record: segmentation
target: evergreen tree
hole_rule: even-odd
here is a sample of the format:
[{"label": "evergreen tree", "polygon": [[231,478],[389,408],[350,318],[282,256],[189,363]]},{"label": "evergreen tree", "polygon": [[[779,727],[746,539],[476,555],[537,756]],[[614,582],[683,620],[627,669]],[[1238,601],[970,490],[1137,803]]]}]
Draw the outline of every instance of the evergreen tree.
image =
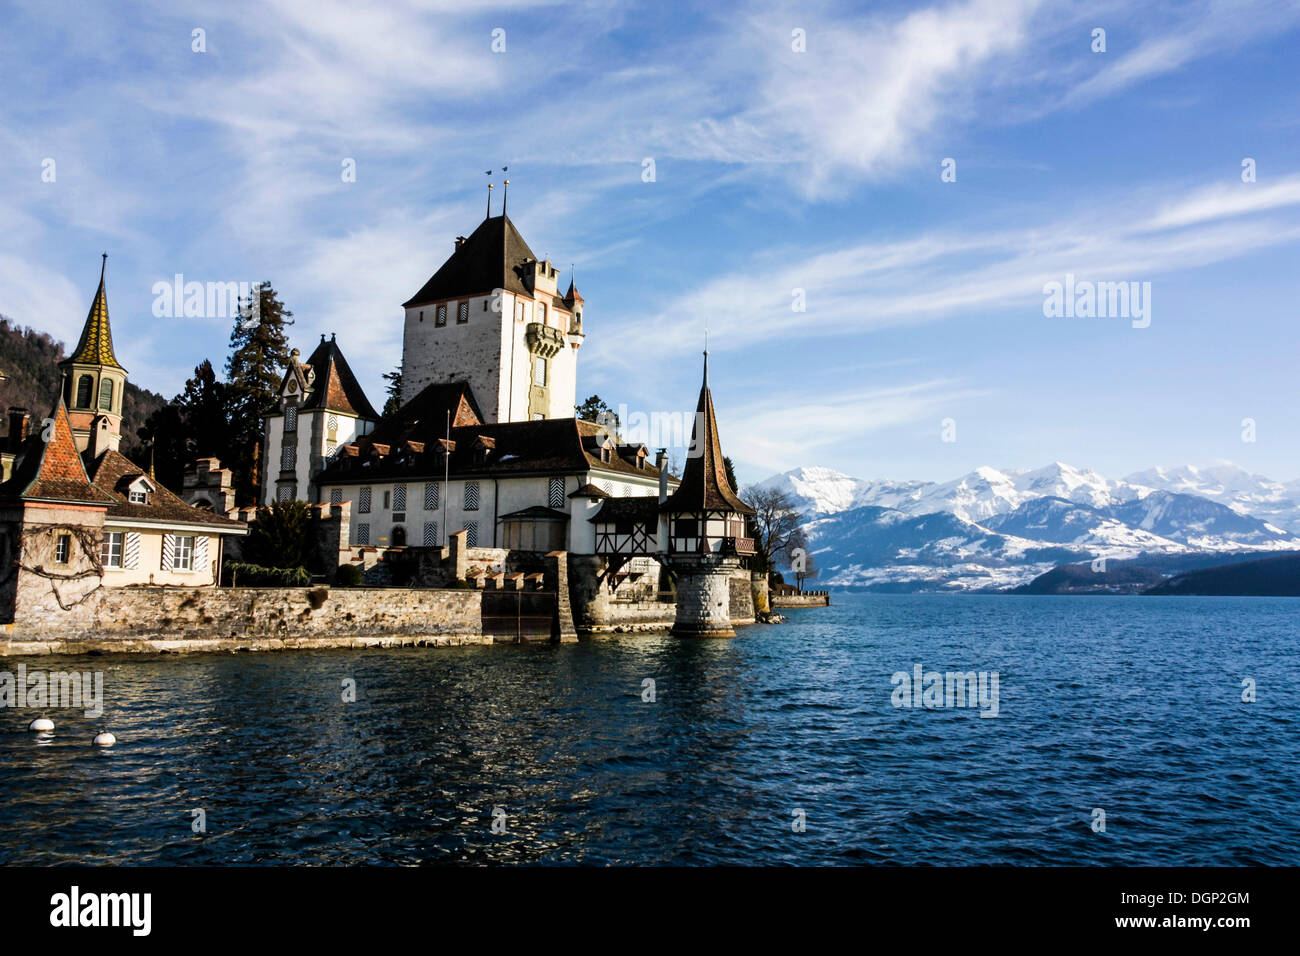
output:
[{"label": "evergreen tree", "polygon": [[401,405],[402,373],[400,365],[397,369],[381,376],[389,383],[386,387],[387,399],[381,411],[381,416],[387,416],[399,409]]},{"label": "evergreen tree", "polygon": [[230,354],[226,364],[227,381],[246,397],[251,397],[263,408],[270,405],[276,398],[284,367],[288,364],[290,350],[286,328],[292,324],[292,315],[269,282],[261,282],[255,289],[256,302],[249,300],[242,301],[230,339]]},{"label": "evergreen tree", "polygon": [[254,450],[262,439],[262,416],[276,401],[283,370],[288,364],[290,350],[286,329],[292,322],[292,314],[281,301],[269,281],[263,281],[255,289],[256,299],[242,302],[230,340],[230,354],[226,364],[227,381],[230,392],[232,434],[227,463],[234,472],[237,501],[241,504],[253,503],[257,495],[253,482]]}]

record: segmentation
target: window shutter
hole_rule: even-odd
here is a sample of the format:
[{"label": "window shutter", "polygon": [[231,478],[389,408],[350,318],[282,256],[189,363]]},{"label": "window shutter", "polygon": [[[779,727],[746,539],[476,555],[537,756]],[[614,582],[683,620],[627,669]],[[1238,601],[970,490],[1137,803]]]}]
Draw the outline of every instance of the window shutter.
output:
[{"label": "window shutter", "polygon": [[548,503],[550,508],[558,510],[563,510],[564,506],[564,478],[550,478],[548,482]]},{"label": "window shutter", "polygon": [[439,506],[439,484],[430,482],[425,485],[424,494],[424,510],[436,510]]},{"label": "window shutter", "polygon": [[139,565],[139,560],[141,536],[139,532],[127,532],[125,536],[125,545],[123,559],[123,567],[126,569],[136,569]]},{"label": "window shutter", "polygon": [[437,522],[426,522],[424,525],[424,546],[429,547],[438,547],[438,530]]},{"label": "window shutter", "polygon": [[194,540],[194,552],[192,566],[194,571],[199,572],[204,572],[208,571],[208,561],[209,539],[207,536],[196,536]]},{"label": "window shutter", "polygon": [[163,540],[161,566],[162,571],[172,571],[174,566],[174,559],[176,544],[176,536],[173,534],[163,534]]},{"label": "window shutter", "polygon": [[393,505],[392,510],[396,512],[403,512],[406,510],[407,488],[406,484],[395,484],[393,491]]}]

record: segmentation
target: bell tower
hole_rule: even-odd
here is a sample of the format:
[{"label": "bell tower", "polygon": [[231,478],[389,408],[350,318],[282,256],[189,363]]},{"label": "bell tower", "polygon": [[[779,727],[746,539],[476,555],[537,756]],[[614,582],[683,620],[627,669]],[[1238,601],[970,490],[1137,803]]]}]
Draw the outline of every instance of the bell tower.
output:
[{"label": "bell tower", "polygon": [[68,410],[74,441],[79,452],[91,451],[91,458],[97,458],[106,450],[118,450],[120,444],[123,395],[127,379],[127,370],[117,361],[114,351],[105,290],[106,252],[102,257],[100,281],[78,343],[70,356],[58,364],[64,375],[63,394]]}]

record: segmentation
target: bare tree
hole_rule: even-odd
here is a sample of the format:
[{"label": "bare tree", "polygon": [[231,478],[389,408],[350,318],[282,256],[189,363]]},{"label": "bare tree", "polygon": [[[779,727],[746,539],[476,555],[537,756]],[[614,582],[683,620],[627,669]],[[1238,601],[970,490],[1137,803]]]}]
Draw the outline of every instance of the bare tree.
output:
[{"label": "bare tree", "polygon": [[804,548],[794,549],[800,552],[791,559],[791,566],[795,574],[798,589],[802,593],[806,581],[817,577],[820,569],[816,565],[812,554]]},{"label": "bare tree", "polygon": [[790,552],[796,548],[802,548],[806,543],[800,525],[800,516],[788,494],[781,490],[749,487],[740,496],[757,513],[750,519],[754,540],[756,553],[751,565],[756,570],[771,573],[775,568],[776,562],[782,559],[790,561]]}]

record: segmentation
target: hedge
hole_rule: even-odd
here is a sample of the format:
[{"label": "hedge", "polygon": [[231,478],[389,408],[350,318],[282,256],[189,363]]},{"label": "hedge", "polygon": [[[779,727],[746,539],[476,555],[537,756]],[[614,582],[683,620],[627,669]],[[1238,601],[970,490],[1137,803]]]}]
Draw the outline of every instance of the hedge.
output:
[{"label": "hedge", "polygon": [[271,568],[253,564],[234,562],[229,562],[224,565],[223,579],[225,584],[253,587],[307,587],[311,582],[310,574],[304,567],[288,568]]}]

